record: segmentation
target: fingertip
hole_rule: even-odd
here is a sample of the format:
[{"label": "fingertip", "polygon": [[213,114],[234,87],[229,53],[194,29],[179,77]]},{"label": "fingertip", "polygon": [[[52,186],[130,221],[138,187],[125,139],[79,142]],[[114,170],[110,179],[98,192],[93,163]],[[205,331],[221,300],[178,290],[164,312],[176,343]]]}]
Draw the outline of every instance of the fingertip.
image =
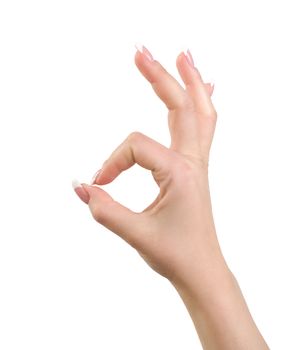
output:
[{"label": "fingertip", "polygon": [[211,97],[214,91],[215,85],[214,83],[213,83],[211,83],[211,93],[210,91]]},{"label": "fingertip", "polygon": [[176,60],[177,61],[181,61],[179,60],[183,59],[185,54],[184,55],[184,50],[180,50],[180,52],[177,57]]},{"label": "fingertip", "polygon": [[183,50],[181,50],[181,51],[178,55],[176,59],[176,65],[178,69],[181,68],[184,70],[188,68],[188,65],[187,60],[185,54]]},{"label": "fingertip", "polygon": [[80,183],[77,179],[73,179],[75,180],[72,180],[72,186],[75,192],[78,196],[84,203],[88,204],[90,197],[90,196],[83,183]]},{"label": "fingertip", "polygon": [[136,43],[135,45],[136,51],[134,59],[136,65],[140,71],[145,70],[150,69],[152,63],[153,63],[156,61],[151,53],[145,46],[140,43]]},{"label": "fingertip", "polygon": [[212,96],[214,91],[214,83],[212,82],[208,82],[210,83],[205,83],[205,87],[206,87],[210,96]]},{"label": "fingertip", "polygon": [[203,82],[200,74],[197,68],[196,67],[192,67],[188,61],[183,51],[178,56],[176,60],[176,65],[179,73],[185,85],[193,85],[196,81],[200,81]]},{"label": "fingertip", "polygon": [[146,57],[145,59],[145,55],[143,54],[138,50],[137,50],[134,57],[134,61],[136,66],[140,72],[148,81],[148,82],[152,83],[154,75],[154,73],[153,66],[156,65],[157,61],[156,60],[152,61],[149,61]]},{"label": "fingertip", "polygon": [[134,56],[135,63],[138,65],[139,62],[140,64],[140,60],[142,56],[141,52],[137,49]]}]

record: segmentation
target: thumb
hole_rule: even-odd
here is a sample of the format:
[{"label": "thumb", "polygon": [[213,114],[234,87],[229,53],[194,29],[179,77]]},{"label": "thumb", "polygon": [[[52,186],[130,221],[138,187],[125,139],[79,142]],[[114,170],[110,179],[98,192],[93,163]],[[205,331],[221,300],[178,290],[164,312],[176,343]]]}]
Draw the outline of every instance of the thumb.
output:
[{"label": "thumb", "polygon": [[144,226],[143,217],[138,213],[134,212],[116,201],[105,191],[96,185],[89,185],[83,183],[82,186],[87,193],[89,198],[87,203],[90,211],[94,219],[101,224],[118,235],[133,247],[138,247],[141,243],[141,239],[143,235],[145,224]]}]

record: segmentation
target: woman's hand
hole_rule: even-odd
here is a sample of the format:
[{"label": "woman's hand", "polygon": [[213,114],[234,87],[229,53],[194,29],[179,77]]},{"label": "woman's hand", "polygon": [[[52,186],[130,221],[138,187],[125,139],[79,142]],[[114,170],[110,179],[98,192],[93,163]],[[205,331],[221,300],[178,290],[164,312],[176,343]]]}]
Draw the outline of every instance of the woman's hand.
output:
[{"label": "woman's hand", "polygon": [[235,278],[227,266],[219,246],[213,220],[208,181],[208,170],[209,154],[216,123],[217,115],[211,100],[213,87],[203,82],[198,71],[182,52],[177,58],[177,68],[185,85],[185,89],[166,71],[158,61],[153,60],[145,47],[143,53],[137,52],[135,58],[136,65],[169,110],[168,121],[171,137],[170,149],[138,132],[131,133],[103,164],[102,171],[97,174],[93,183],[100,185],[110,183],[122,172],[136,163],[152,172],[153,177],[160,189],[159,195],[143,212],[135,213],[114,200],[100,187],[83,184],[75,189],[78,194],[88,205],[95,220],[117,234],[134,247],[151,267],[170,281],[177,290],[188,310],[204,349],[215,350],[268,350],[267,345],[254,322]]},{"label": "woman's hand", "polygon": [[99,187],[82,184],[83,188],[77,186],[76,191],[88,205],[95,220],[117,234],[134,247],[149,265],[156,271],[170,280],[186,280],[194,269],[210,269],[215,262],[223,262],[214,227],[208,183],[208,169],[209,153],[216,124],[217,114],[211,100],[213,86],[203,82],[198,69],[193,66],[190,52],[188,58],[183,52],[177,57],[176,64],[185,87],[181,86],[174,77],[170,75],[158,61],[154,60],[145,47],[143,53],[138,50],[135,56],[135,63],[142,74],[151,84],[155,92],[168,108],[168,122],[171,138],[171,144],[168,148],[139,132],[132,132],[104,163],[101,170],[96,176],[93,183],[99,185],[110,183],[122,172],[136,163],[152,172],[153,177],[161,190],[155,201],[139,213],[133,212],[117,202],[107,193]]}]

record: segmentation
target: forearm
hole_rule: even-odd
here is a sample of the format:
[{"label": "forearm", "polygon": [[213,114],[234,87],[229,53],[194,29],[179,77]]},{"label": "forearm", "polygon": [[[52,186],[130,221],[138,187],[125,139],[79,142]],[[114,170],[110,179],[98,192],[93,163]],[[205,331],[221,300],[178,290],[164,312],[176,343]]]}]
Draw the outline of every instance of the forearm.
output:
[{"label": "forearm", "polygon": [[177,281],[171,281],[178,292],[184,303],[192,319],[204,350],[262,350],[269,349],[253,320],[239,286],[234,276],[231,272],[220,254],[210,265],[203,268],[195,267],[186,279]]}]

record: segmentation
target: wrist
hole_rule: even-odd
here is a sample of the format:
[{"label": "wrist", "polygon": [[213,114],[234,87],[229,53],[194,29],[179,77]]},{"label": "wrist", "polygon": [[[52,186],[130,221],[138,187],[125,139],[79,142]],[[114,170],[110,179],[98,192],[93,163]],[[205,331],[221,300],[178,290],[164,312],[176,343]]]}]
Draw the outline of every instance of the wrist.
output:
[{"label": "wrist", "polygon": [[202,259],[201,263],[196,262],[193,266],[191,266],[178,276],[176,276],[170,280],[171,283],[183,299],[186,298],[200,299],[202,303],[206,302],[208,303],[212,297],[221,297],[221,294],[225,293],[229,290],[236,288],[236,279],[227,265],[220,251],[213,253],[213,257],[208,260]]},{"label": "wrist", "polygon": [[188,279],[178,279],[171,281],[184,303],[192,319],[202,344],[205,349],[225,349],[232,350],[251,349],[256,350],[269,349],[258,329],[251,315],[238,283],[235,277],[226,264],[223,258],[219,258],[214,260],[212,264],[208,268],[195,270]]},{"label": "wrist", "polygon": [[[211,230],[207,236],[208,239],[203,243],[197,244],[192,250],[185,254],[184,258],[176,272],[169,279],[172,285],[176,288],[178,292],[188,293],[190,294],[203,289],[213,291],[213,290],[217,291],[219,287],[225,280],[232,279],[233,276],[227,265],[220,248],[216,233]],[[205,249],[196,249],[201,246]]]}]

